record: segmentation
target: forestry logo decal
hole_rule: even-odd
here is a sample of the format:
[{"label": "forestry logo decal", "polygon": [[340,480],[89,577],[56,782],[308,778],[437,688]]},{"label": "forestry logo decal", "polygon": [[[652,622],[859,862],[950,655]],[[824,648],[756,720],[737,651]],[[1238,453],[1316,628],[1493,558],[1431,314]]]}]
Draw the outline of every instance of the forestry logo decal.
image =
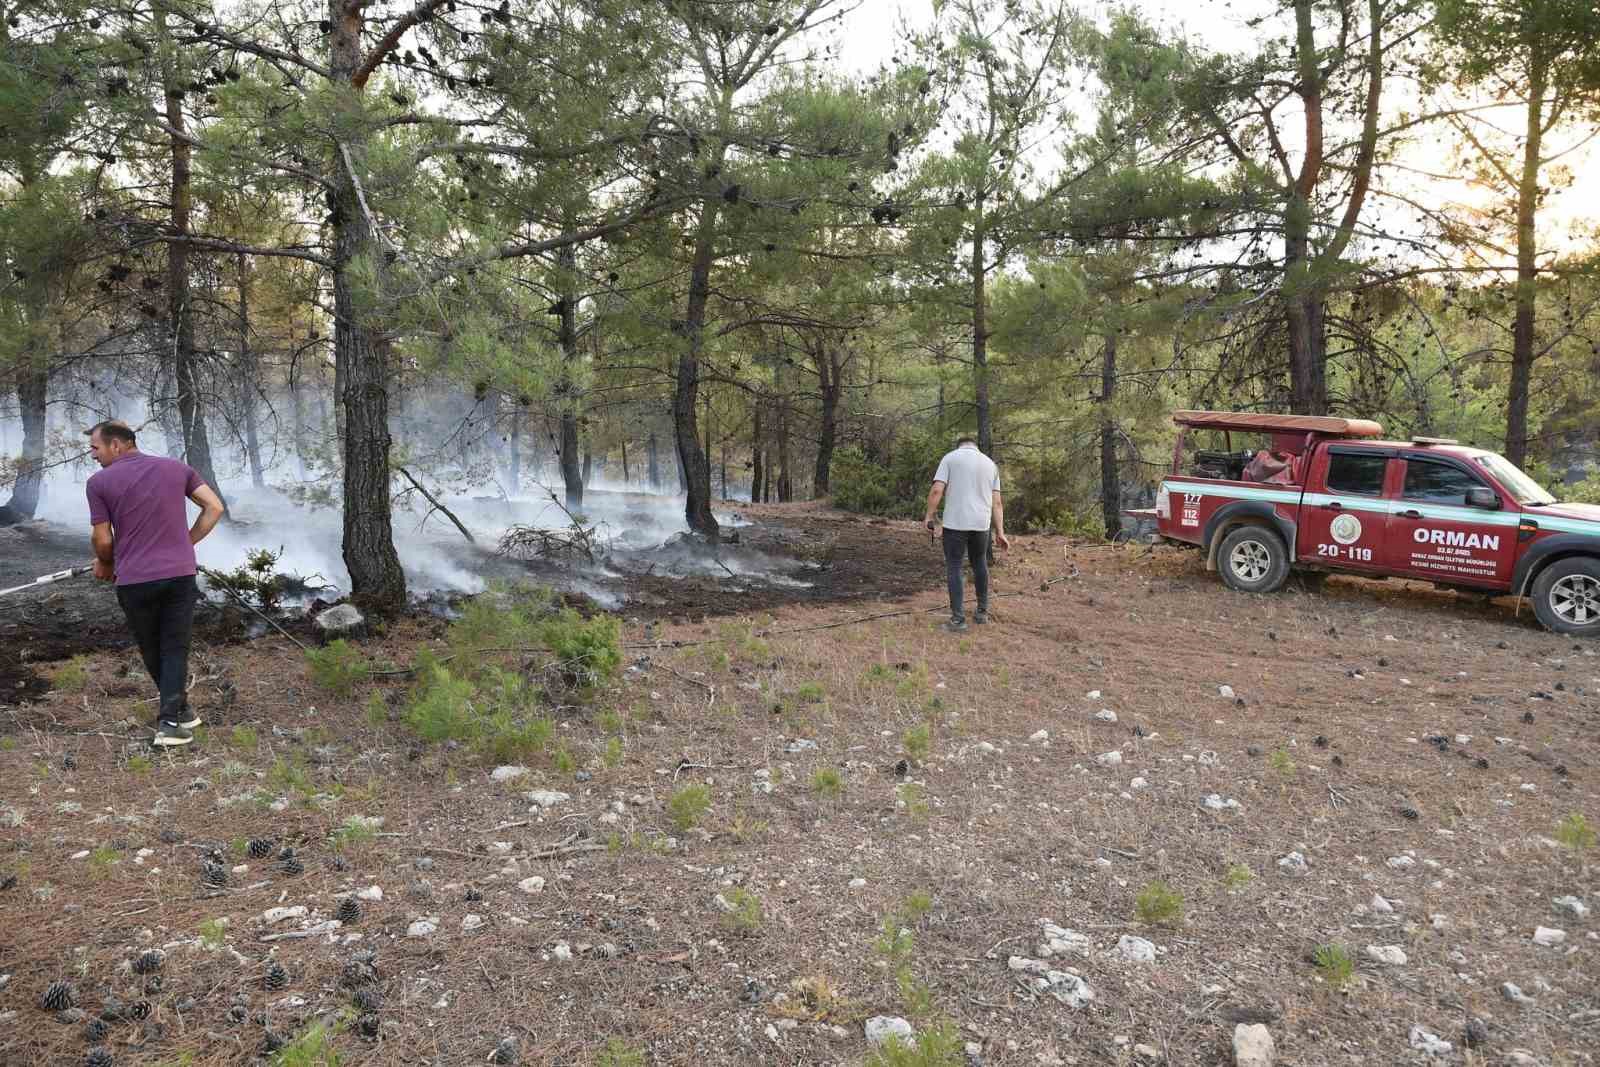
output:
[{"label": "forestry logo decal", "polygon": [[1334,541],[1341,545],[1350,545],[1362,538],[1363,530],[1361,522],[1354,514],[1341,514],[1331,522],[1329,529],[1330,534]]}]

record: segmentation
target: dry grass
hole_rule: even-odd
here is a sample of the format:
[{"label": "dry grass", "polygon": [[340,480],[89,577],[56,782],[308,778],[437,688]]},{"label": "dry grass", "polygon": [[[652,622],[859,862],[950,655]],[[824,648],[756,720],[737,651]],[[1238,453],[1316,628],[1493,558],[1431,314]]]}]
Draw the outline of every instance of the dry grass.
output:
[{"label": "dry grass", "polygon": [[[141,994],[121,964],[149,946],[168,950],[150,1026],[114,1024],[118,1064],[251,1063],[267,1027],[226,1018],[237,994],[285,1036],[352,1002],[340,976],[355,949],[375,949],[383,1002],[377,1041],[344,1028],[332,1040],[349,1064],[479,1063],[509,1034],[528,1063],[862,1063],[862,1019],[900,1013],[928,1032],[947,1019],[994,1064],[1131,1064],[1140,1042],[1175,1064],[1225,1063],[1234,1020],[1268,1019],[1286,1064],[1422,1063],[1406,1042],[1415,1023],[1458,1043],[1468,1016],[1490,1025],[1489,1061],[1518,1046],[1554,1066],[1593,1063],[1598,1029],[1594,922],[1554,912],[1550,898],[1574,893],[1598,908],[1595,852],[1556,841],[1558,823],[1579,812],[1595,825],[1597,651],[1534,631],[1500,610],[1335,581],[1325,594],[1254,599],[1227,593],[1180,552],[1077,548],[1057,539],[1028,539],[997,574],[996,623],[958,638],[942,632],[935,582],[903,604],[927,611],[834,629],[791,632],[848,617],[850,607],[791,607],[740,623],[668,621],[652,631],[660,649],[631,649],[624,680],[593,703],[554,709],[556,738],[587,780],[536,760],[529,777],[499,786],[469,750],[419,744],[403,723],[404,678],[371,676],[337,699],[311,685],[302,660],[273,639],[212,651],[206,661],[235,688],[231,706],[208,697],[206,740],[139,771],[119,658],[91,657],[82,689],[0,717],[0,876],[17,871],[0,928],[0,1013],[0,1062],[73,1063],[83,1054],[79,1029],[48,1021],[35,1002],[52,979],[72,979],[85,1006]],[[1043,918],[1090,935],[1093,957],[1073,960],[1098,997],[1083,1011],[1032,996],[1005,961],[1034,952]],[[344,892],[375,883],[385,892],[353,928],[362,941],[260,940],[266,908],[303,903],[312,921],[332,916]],[[361,646],[372,658],[407,662],[418,643],[441,644],[437,625],[416,621]],[[308,868],[296,877],[236,850],[255,837],[293,846]],[[249,868],[219,893],[200,886],[201,858],[213,846]],[[1355,966],[1341,992],[1312,958],[1320,945],[1346,946]],[[1181,895],[1182,907],[1141,923],[1137,898],[1155,881]],[[1123,932],[1151,938],[1163,952],[1155,965],[1124,963],[1113,950]],[[1402,944],[1408,965],[1381,969],[1362,954],[1365,944]],[[701,785],[709,805],[676,823],[672,798]],[[569,791],[567,804],[530,814],[523,790]],[[1567,929],[1566,950],[1533,946],[1535,924]],[[1214,814],[1198,806],[1209,792],[1239,800],[1240,809]],[[281,992],[261,984],[270,957],[291,976]],[[1284,874],[1277,860],[1292,850],[1307,857],[1307,875]],[[1500,997],[1507,980],[1539,998],[1529,1009]],[[334,838],[358,816],[384,819],[381,829]],[[422,915],[440,920],[431,938],[404,936]],[[1394,915],[1365,910],[1375,891],[1397,902]],[[1102,768],[1094,757],[1116,748],[1123,765]],[[546,879],[541,894],[517,889],[532,874]]]}]

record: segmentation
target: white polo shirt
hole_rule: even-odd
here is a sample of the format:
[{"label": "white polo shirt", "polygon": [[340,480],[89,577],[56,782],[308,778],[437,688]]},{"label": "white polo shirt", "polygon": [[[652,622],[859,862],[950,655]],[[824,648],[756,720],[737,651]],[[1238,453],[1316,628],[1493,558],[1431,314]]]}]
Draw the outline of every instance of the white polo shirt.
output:
[{"label": "white polo shirt", "polygon": [[934,480],[946,484],[943,500],[943,526],[950,530],[987,532],[991,527],[993,493],[1001,491],[997,465],[969,442],[946,454],[939,463]]}]

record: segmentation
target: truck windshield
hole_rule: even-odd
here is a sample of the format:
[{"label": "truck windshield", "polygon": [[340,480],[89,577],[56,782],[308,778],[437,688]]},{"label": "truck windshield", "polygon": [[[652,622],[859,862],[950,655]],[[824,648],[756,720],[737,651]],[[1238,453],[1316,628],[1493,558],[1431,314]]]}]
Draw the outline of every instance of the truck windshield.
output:
[{"label": "truck windshield", "polygon": [[1495,454],[1483,454],[1476,457],[1476,462],[1486,470],[1510,492],[1519,504],[1537,506],[1557,503],[1555,499],[1531,477],[1505,458]]}]

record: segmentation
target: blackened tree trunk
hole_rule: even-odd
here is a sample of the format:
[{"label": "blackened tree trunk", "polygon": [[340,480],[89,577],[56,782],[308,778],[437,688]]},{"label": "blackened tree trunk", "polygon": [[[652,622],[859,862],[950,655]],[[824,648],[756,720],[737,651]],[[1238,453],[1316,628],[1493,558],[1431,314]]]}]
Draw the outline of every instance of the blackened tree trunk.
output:
[{"label": "blackened tree trunk", "polygon": [[260,388],[259,360],[250,338],[249,301],[249,269],[247,257],[242,252],[236,257],[239,332],[240,392],[247,458],[251,474],[252,485],[260,490],[265,484],[259,436],[258,403]]},{"label": "blackened tree trunk", "polygon": [[830,492],[831,460],[836,446],[838,410],[842,389],[843,362],[839,350],[824,344],[817,361],[821,402],[821,413],[818,443],[814,474],[813,495],[818,498],[827,496]]},{"label": "blackened tree trunk", "polygon": [[790,459],[790,409],[788,394],[780,391],[778,417],[778,461],[777,498],[780,503],[792,502],[792,483]]},{"label": "blackened tree trunk", "polygon": [[190,237],[192,204],[191,171],[191,148],[186,129],[175,57],[167,40],[166,17],[164,12],[157,15],[157,28],[163,48],[163,82],[166,122],[170,132],[170,230],[176,240],[168,243],[167,282],[169,341],[184,449],[184,459],[227,505],[212,463],[204,415],[203,395],[198,382],[190,288],[189,246],[182,238]]},{"label": "blackened tree trunk", "polygon": [[627,438],[625,436],[620,439],[620,446],[623,488],[625,492],[631,485],[631,474],[628,456],[627,445]]},{"label": "blackened tree trunk", "polygon": [[0,525],[9,525],[33,518],[37,510],[43,478],[43,458],[45,453],[47,416],[48,370],[43,360],[29,353],[17,371],[16,387],[23,432],[21,456],[10,498],[0,510]]},{"label": "blackened tree trunk", "polygon": [[1105,533],[1108,540],[1114,539],[1121,531],[1121,491],[1117,460],[1117,427],[1113,406],[1117,383],[1117,334],[1114,329],[1105,335],[1102,358],[1100,455],[1102,511]]},{"label": "blackened tree trunk", "polygon": [[763,466],[762,399],[758,393],[753,401],[751,501],[755,503],[761,503],[764,471]]},{"label": "blackened tree trunk", "polygon": [[1506,457],[1520,467],[1526,464],[1528,449],[1528,410],[1532,366],[1535,360],[1535,321],[1537,294],[1537,262],[1538,246],[1535,222],[1539,198],[1539,173],[1545,120],[1544,109],[1549,72],[1547,61],[1535,46],[1527,94],[1522,166],[1518,184],[1517,205],[1517,267],[1511,372],[1507,400]]},{"label": "blackened tree trunk", "polygon": [[571,245],[558,251],[557,262],[562,272],[561,296],[555,307],[559,316],[558,341],[562,355],[562,369],[558,392],[561,414],[559,455],[567,509],[575,511],[582,508],[587,471],[581,463],[577,406],[578,402],[576,380],[578,366],[581,356],[577,326],[577,301],[572,273],[576,265],[576,251]]},{"label": "blackened tree trunk", "polygon": [[[343,558],[351,577],[351,597],[378,614],[388,614],[404,608],[407,582],[394,546],[390,478],[391,441],[388,424],[388,345],[371,320],[370,295],[357,292],[359,265],[381,263],[374,235],[356,187],[355,167],[363,157],[368,135],[358,121],[335,148],[331,163],[334,320],[336,359],[343,372],[339,408],[343,413]],[[336,91],[357,95],[364,84],[361,55],[364,10],[360,0],[329,0],[331,80]]]},{"label": "blackened tree trunk", "polygon": [[705,317],[710,294],[710,277],[715,251],[714,244],[720,196],[709,197],[702,205],[690,274],[683,342],[677,364],[673,414],[676,447],[685,490],[685,519],[690,529],[710,541],[716,541],[720,536],[719,527],[710,507],[711,485],[709,457],[698,439],[696,423],[696,404],[699,394],[699,363],[704,340]]},{"label": "blackened tree trunk", "polygon": [[509,437],[509,465],[508,476],[510,496],[516,496],[520,490],[522,460],[521,453],[521,435],[523,411],[519,403],[511,409]]},{"label": "blackened tree trunk", "polygon": [[659,492],[661,488],[658,436],[653,430],[647,437],[647,480],[649,488],[652,492]]}]

